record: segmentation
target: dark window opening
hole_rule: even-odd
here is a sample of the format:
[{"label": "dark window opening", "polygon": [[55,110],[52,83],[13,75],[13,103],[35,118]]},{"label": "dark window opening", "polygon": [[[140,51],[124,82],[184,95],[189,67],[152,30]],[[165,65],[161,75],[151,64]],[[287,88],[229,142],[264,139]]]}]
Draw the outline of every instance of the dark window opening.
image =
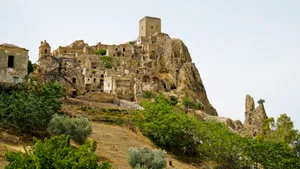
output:
[{"label": "dark window opening", "polygon": [[66,54],[66,51],[65,52]]},{"label": "dark window opening", "polygon": [[94,69],[98,68],[97,67],[96,63],[92,63],[93,70]]},{"label": "dark window opening", "polygon": [[96,78],[94,78],[94,83],[96,83]]},{"label": "dark window opening", "polygon": [[177,87],[173,84],[172,86],[171,84],[171,90],[177,89],[175,88]]},{"label": "dark window opening", "polygon": [[72,78],[72,83],[76,83],[76,78]]},{"label": "dark window opening", "polygon": [[125,48],[123,48],[123,52],[125,52]]},{"label": "dark window opening", "polygon": [[137,71],[136,69],[136,73],[139,73],[138,69]]},{"label": "dark window opening", "polygon": [[151,26],[151,29],[153,29],[153,26]]},{"label": "dark window opening", "polygon": [[101,89],[102,91],[104,84],[104,80],[100,80],[100,85],[99,86]]},{"label": "dark window opening", "polygon": [[118,48],[116,48],[116,51],[118,51]]},{"label": "dark window opening", "polygon": [[105,75],[101,74],[101,78],[105,77],[103,76]]},{"label": "dark window opening", "polygon": [[47,49],[45,49],[45,53],[47,53]]},{"label": "dark window opening", "polygon": [[123,54],[122,54],[123,56],[125,55]]},{"label": "dark window opening", "polygon": [[14,56],[8,56],[8,67],[13,68],[14,66]]}]

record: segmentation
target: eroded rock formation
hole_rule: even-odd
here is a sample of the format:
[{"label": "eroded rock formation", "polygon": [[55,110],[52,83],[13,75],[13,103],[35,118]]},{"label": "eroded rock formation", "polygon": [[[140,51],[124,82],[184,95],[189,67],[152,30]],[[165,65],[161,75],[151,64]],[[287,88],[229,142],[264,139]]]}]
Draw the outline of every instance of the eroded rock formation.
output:
[{"label": "eroded rock formation", "polygon": [[245,109],[246,107],[245,115],[244,128],[245,132],[246,130],[250,135],[255,136],[259,134],[263,134],[263,132],[264,122],[267,117],[264,106],[263,104],[259,104],[255,109],[255,103],[253,98],[249,95],[247,95],[246,98]]}]

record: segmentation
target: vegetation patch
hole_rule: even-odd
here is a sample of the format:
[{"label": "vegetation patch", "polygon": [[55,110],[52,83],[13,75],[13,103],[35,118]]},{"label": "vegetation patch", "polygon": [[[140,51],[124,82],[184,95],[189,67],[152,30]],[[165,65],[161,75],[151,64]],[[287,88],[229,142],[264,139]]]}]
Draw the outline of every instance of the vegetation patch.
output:
[{"label": "vegetation patch", "polygon": [[155,100],[155,102],[145,101],[141,105],[146,109],[135,113],[134,118],[135,125],[139,126],[143,134],[152,140],[157,146],[170,151],[178,155],[182,155],[190,157],[193,156],[205,162],[215,161],[217,168],[235,169],[244,168],[258,168],[259,165],[265,168],[279,169],[286,168],[300,168],[299,151],[300,144],[298,131],[293,130],[293,126],[289,118],[285,116],[280,117],[274,128],[274,120],[270,119],[266,126],[271,126],[266,128],[266,135],[251,138],[243,137],[230,131],[224,124],[214,121],[199,121],[189,116],[181,110],[171,105],[168,99],[160,95]]},{"label": "vegetation patch", "polygon": [[128,162],[133,169],[157,169],[161,169],[165,168],[167,163],[166,160],[166,152],[161,150],[151,150],[150,148],[146,147],[142,148],[130,148],[128,151],[129,158],[128,156]]},{"label": "vegetation patch", "polygon": [[28,87],[29,86],[25,87],[21,90],[12,90],[8,93],[0,93],[0,123],[1,127],[12,127],[22,132],[29,133],[34,133],[45,132],[48,124],[54,114],[60,111],[62,104],[59,99],[65,96],[65,89],[58,83],[47,83],[44,85],[40,85]]},{"label": "vegetation patch", "polygon": [[156,98],[157,95],[154,93],[149,91],[145,91],[144,93],[143,91],[143,97],[148,99],[155,98]]},{"label": "vegetation patch", "polygon": [[59,115],[55,114],[51,120],[48,126],[48,132],[49,132],[53,135],[61,135],[63,134],[68,135],[76,142],[80,144],[82,144],[86,141],[87,137],[91,135],[92,133],[92,129],[91,124],[88,119],[84,118],[71,118],[61,115]]},{"label": "vegetation patch", "polygon": [[106,55],[107,51],[104,49],[99,49],[101,50],[97,50],[96,49],[95,54],[102,56]]},{"label": "vegetation patch", "polygon": [[32,150],[26,150],[25,148],[25,153],[8,151],[5,156],[6,160],[10,163],[4,168],[9,169],[13,169],[18,168],[22,169],[29,168],[42,168],[46,169],[57,168],[79,168],[102,169],[109,169],[113,167],[107,162],[103,162],[100,164],[98,164],[100,158],[95,154],[96,148],[96,141],[89,141],[83,145],[78,147],[77,149],[73,148],[70,144],[70,137],[63,135],[59,136],[56,136],[49,139],[45,139],[44,141],[36,140]]},{"label": "vegetation patch", "polygon": [[182,103],[184,106],[186,110],[191,109],[199,110],[203,110],[205,106],[204,105],[201,101],[197,100],[193,100],[187,97],[184,97],[182,101]]}]

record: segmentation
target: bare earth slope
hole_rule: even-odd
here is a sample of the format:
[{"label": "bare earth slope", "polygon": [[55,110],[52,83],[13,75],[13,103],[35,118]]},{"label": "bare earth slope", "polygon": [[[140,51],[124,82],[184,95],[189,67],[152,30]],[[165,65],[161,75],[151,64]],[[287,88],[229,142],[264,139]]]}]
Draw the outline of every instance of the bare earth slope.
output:
[{"label": "bare earth slope", "polygon": [[[134,133],[130,130],[119,126],[114,126],[101,123],[93,123],[93,133],[90,139],[96,140],[98,144],[97,145],[97,154],[102,157],[110,161],[115,169],[130,169],[127,160],[127,152],[128,148],[133,147],[143,147],[147,146],[150,147],[155,148],[151,142],[151,141],[146,138],[138,133]],[[194,169],[199,168],[183,162],[179,161],[175,159],[170,155],[168,155],[168,161],[172,161],[174,167],[181,169]]]}]

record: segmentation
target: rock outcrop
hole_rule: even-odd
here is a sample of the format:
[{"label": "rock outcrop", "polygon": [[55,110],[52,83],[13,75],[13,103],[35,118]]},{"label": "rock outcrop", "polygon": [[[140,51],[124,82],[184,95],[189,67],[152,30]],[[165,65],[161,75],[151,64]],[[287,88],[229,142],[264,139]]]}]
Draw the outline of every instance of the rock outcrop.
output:
[{"label": "rock outcrop", "polygon": [[206,114],[204,114],[204,120],[213,121],[215,121],[225,124],[232,132],[240,134],[243,133],[244,130],[242,122],[239,120],[233,120],[229,118],[218,116],[213,116]]},{"label": "rock outcrop", "polygon": [[[203,83],[198,70],[193,62],[188,50],[186,46],[180,39],[176,39],[166,38],[164,39],[160,38],[159,45],[160,47],[156,48],[156,53],[160,53],[160,49],[163,49],[161,54],[157,60],[157,67],[161,76],[161,77],[165,77],[171,86],[171,88],[177,88],[175,93],[179,98],[188,97],[201,101],[205,105],[204,112],[210,115],[216,116],[218,115],[215,109],[210,103],[207,96]],[[159,36],[153,39],[159,39],[160,35],[161,34],[157,34],[152,37]],[[168,37],[168,35],[164,35],[164,37]]]},{"label": "rock outcrop", "polygon": [[259,104],[255,109],[255,106],[254,99],[249,95],[247,95],[246,98],[245,108],[246,108],[245,114],[244,129],[246,132],[253,136],[260,135],[258,134],[263,134],[264,121],[268,118],[267,117],[264,106],[263,104]]}]

